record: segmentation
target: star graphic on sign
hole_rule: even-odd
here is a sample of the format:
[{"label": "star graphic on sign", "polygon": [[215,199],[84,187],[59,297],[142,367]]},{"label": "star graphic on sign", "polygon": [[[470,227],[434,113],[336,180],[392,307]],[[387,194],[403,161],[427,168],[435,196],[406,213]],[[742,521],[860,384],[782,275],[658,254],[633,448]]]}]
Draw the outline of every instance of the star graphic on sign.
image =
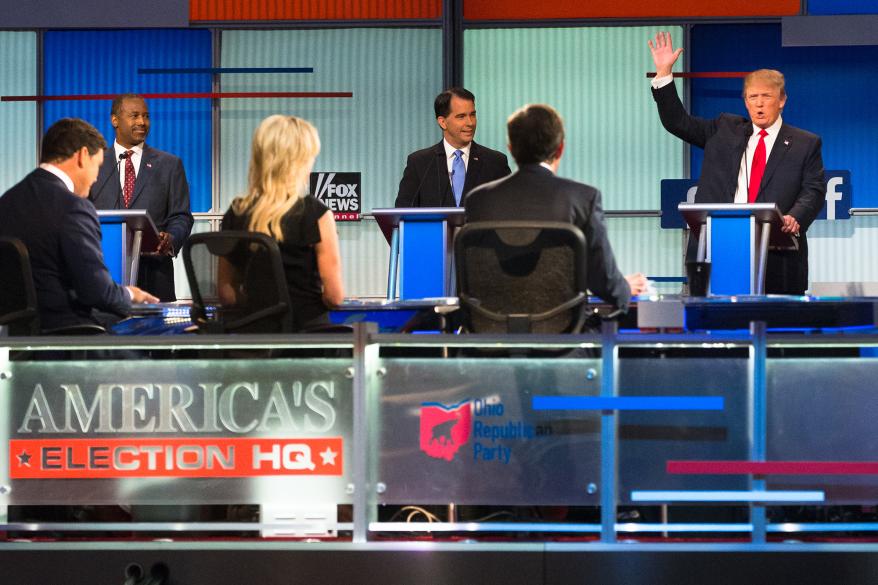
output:
[{"label": "star graphic on sign", "polygon": [[319,453],[322,459],[322,464],[326,466],[332,465],[333,467],[336,463],[335,460],[338,454],[329,447],[327,446],[325,450]]},{"label": "star graphic on sign", "polygon": [[22,451],[17,457],[21,466],[30,467],[30,460],[32,456],[26,451]]}]

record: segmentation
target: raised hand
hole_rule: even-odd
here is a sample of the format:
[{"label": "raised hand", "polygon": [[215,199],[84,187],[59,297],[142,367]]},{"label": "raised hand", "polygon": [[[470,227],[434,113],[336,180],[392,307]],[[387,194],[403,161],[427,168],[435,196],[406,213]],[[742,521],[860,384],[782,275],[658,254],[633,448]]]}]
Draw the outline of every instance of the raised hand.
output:
[{"label": "raised hand", "polygon": [[653,59],[655,65],[657,77],[663,77],[672,74],[672,67],[683,51],[682,47],[674,50],[670,33],[668,32],[658,32],[654,40],[649,40],[648,43]]}]

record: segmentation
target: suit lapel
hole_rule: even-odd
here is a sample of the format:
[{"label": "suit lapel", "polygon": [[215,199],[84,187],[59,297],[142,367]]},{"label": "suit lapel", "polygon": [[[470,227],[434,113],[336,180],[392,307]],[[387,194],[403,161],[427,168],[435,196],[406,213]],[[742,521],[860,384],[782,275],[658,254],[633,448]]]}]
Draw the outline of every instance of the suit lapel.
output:
[{"label": "suit lapel", "polygon": [[481,154],[481,147],[474,142],[471,145],[464,186],[463,193],[467,193],[474,188],[474,186],[478,184],[478,179],[482,169]]},{"label": "suit lapel", "polygon": [[765,170],[760,185],[760,189],[757,200],[761,200],[763,191],[770,181],[773,174],[789,150],[792,144],[792,138],[786,130],[784,125],[782,126],[772,148],[771,152],[767,161]]},{"label": "suit lapel", "polygon": [[440,206],[455,206],[452,188],[449,177],[447,161],[443,141],[434,147],[434,159],[437,175],[437,182],[440,202]]},{"label": "suit lapel", "polygon": [[145,145],[144,146],[140,163],[140,167],[136,177],[134,193],[129,207],[134,208],[138,199],[143,192],[145,185],[151,180],[153,172],[154,156],[153,150]]}]

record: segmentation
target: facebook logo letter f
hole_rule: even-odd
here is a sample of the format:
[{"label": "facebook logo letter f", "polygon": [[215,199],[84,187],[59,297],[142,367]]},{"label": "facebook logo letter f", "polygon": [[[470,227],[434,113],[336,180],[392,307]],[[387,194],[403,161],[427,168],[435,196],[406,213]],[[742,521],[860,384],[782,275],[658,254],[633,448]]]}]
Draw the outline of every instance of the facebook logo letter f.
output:
[{"label": "facebook logo letter f", "polygon": [[818,219],[835,220],[850,218],[850,209],[852,205],[850,171],[826,171],[825,176],[826,184],[825,207],[818,216]]}]

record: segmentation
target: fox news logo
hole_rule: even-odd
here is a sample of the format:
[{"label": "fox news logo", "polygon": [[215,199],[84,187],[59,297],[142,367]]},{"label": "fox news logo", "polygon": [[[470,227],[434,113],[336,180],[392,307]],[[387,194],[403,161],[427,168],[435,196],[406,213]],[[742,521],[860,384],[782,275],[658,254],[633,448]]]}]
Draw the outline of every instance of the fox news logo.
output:
[{"label": "fox news logo", "polygon": [[356,221],[360,219],[361,201],[360,187],[361,183],[361,172],[312,172],[310,176],[310,193],[327,206],[333,213],[336,220],[341,221]]}]

